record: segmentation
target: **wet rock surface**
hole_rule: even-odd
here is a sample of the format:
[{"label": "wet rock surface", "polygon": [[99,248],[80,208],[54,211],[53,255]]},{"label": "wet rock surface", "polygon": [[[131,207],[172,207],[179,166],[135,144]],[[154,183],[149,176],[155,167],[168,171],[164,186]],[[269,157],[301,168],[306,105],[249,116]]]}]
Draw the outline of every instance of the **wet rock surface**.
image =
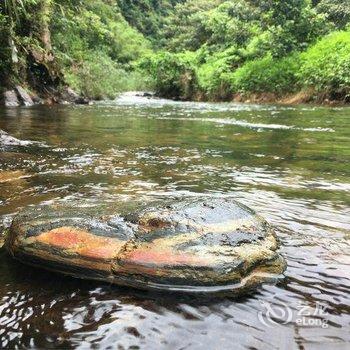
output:
[{"label": "wet rock surface", "polygon": [[6,146],[26,146],[30,144],[32,143],[29,141],[24,140],[20,140],[10,135],[4,131],[0,129],[0,148]]},{"label": "wet rock surface", "polygon": [[29,107],[34,105],[34,103],[32,99],[26,90],[20,86],[17,85],[16,88],[17,94],[21,101],[23,105]]},{"label": "wet rock surface", "polygon": [[3,105],[7,107],[32,106],[35,104],[32,98],[24,88],[18,85],[13,88],[15,89],[4,91],[3,93],[2,100]]},{"label": "wet rock surface", "polygon": [[17,94],[15,90],[8,90],[3,93],[3,102],[4,106],[9,107],[16,107],[20,106],[20,102],[17,96]]},{"label": "wet rock surface", "polygon": [[156,203],[135,210],[125,209],[113,215],[100,215],[96,218],[86,213],[78,213],[72,209],[64,209],[57,207],[36,207],[22,213],[14,219],[6,241],[7,250],[17,259],[25,263],[81,278],[101,280],[121,285],[145,289],[191,292],[220,292],[241,293],[279,277],[285,269],[284,259],[277,253],[278,244],[272,228],[262,219],[248,208],[230,199],[191,199],[163,204]]},{"label": "wet rock surface", "polygon": [[75,91],[69,87],[66,87],[61,91],[60,96],[59,102],[64,104],[65,103],[84,104],[89,104],[90,102],[90,100],[80,95]]},{"label": "wet rock surface", "polygon": [[4,105],[6,107],[18,107],[22,106],[29,107],[35,105],[43,104],[47,105],[60,104],[72,104],[83,105],[90,104],[93,102],[91,100],[85,97],[80,95],[72,89],[68,87],[66,87],[61,90],[54,88],[46,88],[46,93],[37,94],[33,91],[29,92],[21,86],[17,85],[12,88],[2,93],[2,96],[0,96],[0,105]]}]

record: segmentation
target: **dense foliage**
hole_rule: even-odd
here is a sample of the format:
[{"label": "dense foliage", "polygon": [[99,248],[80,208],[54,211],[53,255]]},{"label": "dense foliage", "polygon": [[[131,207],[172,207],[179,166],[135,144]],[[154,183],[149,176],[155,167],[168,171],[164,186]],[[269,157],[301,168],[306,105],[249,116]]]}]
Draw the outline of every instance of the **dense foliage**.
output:
[{"label": "dense foliage", "polygon": [[0,69],[1,85],[10,86],[19,82],[24,83],[37,90],[43,87],[47,90],[67,84],[88,97],[96,98],[113,97],[119,91],[144,87],[147,83],[142,74],[134,69],[134,62],[151,50],[151,45],[139,31],[129,25],[121,13],[116,1],[98,0],[63,0],[55,2],[48,0],[8,0],[0,6],[0,40],[2,44]]},{"label": "dense foliage", "polygon": [[184,0],[117,0],[121,12],[125,18],[132,26],[136,28],[153,42],[154,45],[158,47],[160,44],[159,42],[162,38],[162,32],[164,25],[165,19],[170,13],[171,15],[173,9],[176,4],[184,2]]},{"label": "dense foliage", "polygon": [[301,55],[302,61],[301,69],[299,74],[305,86],[311,86],[320,94],[335,99],[350,98],[350,32],[342,31],[335,32],[323,38]]},{"label": "dense foliage", "polygon": [[57,84],[59,74],[52,50],[52,46],[49,28],[49,24],[52,13],[53,4],[51,0],[5,0],[0,3],[0,41],[2,44],[0,56],[0,69],[1,85],[9,85],[25,78],[37,87],[42,86],[45,82],[49,82],[53,85]]},{"label": "dense foliage", "polygon": [[297,54],[278,59],[274,59],[270,55],[260,59],[248,62],[234,72],[231,76],[231,85],[234,91],[245,93],[249,92],[258,93],[273,93],[279,95],[294,91],[297,87],[298,84],[297,73],[300,66],[300,56]]},{"label": "dense foliage", "polygon": [[144,69],[150,73],[155,79],[155,87],[164,97],[177,97],[183,99],[189,99],[193,96],[197,89],[196,72],[196,67],[190,54],[180,54],[161,53],[155,56],[146,57],[140,65]]},{"label": "dense foliage", "polygon": [[340,29],[344,29],[348,24],[350,20],[350,1],[346,0],[322,0],[317,4],[316,8],[319,13],[325,14],[327,20],[331,22],[336,28]]},{"label": "dense foliage", "polygon": [[[202,1],[189,0],[182,4],[178,4],[168,19],[164,34],[167,38],[166,49],[173,53],[173,60],[179,60],[191,70],[196,86],[192,98],[228,99],[237,94],[245,95],[271,93],[278,97],[303,89],[328,98],[348,99],[347,85],[350,77],[346,64],[350,31],[326,35],[338,28],[346,28],[349,21],[349,2],[345,0],[328,1],[288,0],[281,1],[275,0],[236,0],[228,1],[218,0]],[[182,78],[174,76],[169,72],[166,91],[163,91],[161,84],[156,84],[159,93],[169,95],[169,91],[173,91],[173,97],[185,97],[180,95]],[[154,72],[165,70],[165,65],[162,54],[152,58],[152,74],[156,81],[160,78]],[[337,38],[337,43],[333,43],[333,38]],[[334,77],[329,74],[333,69]],[[173,90],[170,88],[173,79]],[[321,38],[325,38],[321,42],[317,43]],[[182,52],[181,58],[177,52]]]},{"label": "dense foliage", "polygon": [[234,95],[246,96],[269,93],[277,98],[303,90],[308,91],[310,98],[348,99],[350,76],[349,66],[350,14],[350,2],[345,0],[118,0],[4,0],[0,5],[0,71],[1,85],[8,86],[24,79],[30,88],[69,85],[85,95],[95,98],[113,97],[118,91],[134,89],[154,88],[160,95],[183,99],[231,99]]},{"label": "dense foliage", "polygon": [[82,92],[87,96],[96,98],[111,97],[118,91],[137,88],[144,80],[139,73],[133,70],[133,62],[137,60],[143,55],[150,51],[150,45],[144,37],[135,29],[130,26],[121,14],[117,5],[106,1],[98,0],[64,0],[54,8],[56,21],[52,21],[52,35],[58,62],[59,62],[67,83],[77,90]]}]

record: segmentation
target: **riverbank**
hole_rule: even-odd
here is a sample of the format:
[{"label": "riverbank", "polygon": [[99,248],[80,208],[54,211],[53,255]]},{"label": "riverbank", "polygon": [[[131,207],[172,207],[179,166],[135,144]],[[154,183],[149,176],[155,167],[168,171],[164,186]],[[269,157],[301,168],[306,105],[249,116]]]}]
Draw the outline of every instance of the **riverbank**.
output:
[{"label": "riverbank", "polygon": [[247,95],[237,94],[233,96],[232,101],[237,102],[243,103],[266,104],[292,105],[307,104],[315,105],[336,106],[343,106],[348,105],[350,101],[348,99],[336,100],[331,100],[324,96],[315,94],[315,92],[311,91],[301,91],[296,93],[287,94],[283,96],[280,96],[270,93],[253,94]]},{"label": "riverbank", "polygon": [[291,93],[287,93],[283,95],[279,95],[271,92],[253,93],[236,93],[229,96],[215,98],[209,97],[202,93],[198,92],[191,97],[183,98],[181,96],[173,97],[156,93],[152,96],[156,96],[160,98],[168,98],[176,101],[199,102],[211,102],[215,103],[224,102],[230,102],[260,104],[296,105],[303,104],[307,104],[321,106],[345,106],[350,104],[350,98],[347,96],[342,96],[342,98],[331,98],[328,93],[318,93],[311,89]]},{"label": "riverbank", "polygon": [[346,99],[330,99],[324,95],[315,93],[315,91],[310,90],[308,91],[301,91],[294,93],[287,94],[282,96],[271,93],[264,93],[244,94],[238,93],[228,97],[215,99],[206,97],[205,95],[199,93],[193,96],[194,97],[189,99],[175,98],[171,98],[155,93],[143,97],[149,97],[168,98],[175,101],[190,102],[209,102],[213,103],[228,102],[232,102],[248,104],[263,104],[290,105],[301,105],[305,104],[319,106],[346,106],[350,104],[350,100]]},{"label": "riverbank", "polygon": [[[169,98],[175,101],[192,102],[210,102],[214,103],[227,102],[232,102],[248,104],[261,104],[290,105],[299,105],[306,104],[320,106],[344,106],[349,105],[349,100],[331,100],[317,95],[311,91],[299,91],[301,92],[286,95],[282,97],[271,93],[249,94],[236,94],[226,99],[209,99],[202,95],[198,94],[192,99]],[[67,87],[60,91],[56,91],[48,95],[40,95],[27,90],[17,85],[14,89],[4,91],[0,100],[0,106],[11,107],[21,107],[19,106],[29,107],[35,105],[42,105],[51,106],[57,104],[92,104],[94,100],[85,97],[78,94],[72,89]],[[154,92],[132,91],[121,93],[121,96],[126,94],[129,98],[135,98],[135,101],[141,98],[166,98],[166,96],[158,95]]]},{"label": "riverbank", "polygon": [[304,51],[291,52],[281,57],[275,57],[270,53],[255,59],[243,59],[238,63],[231,63],[237,59],[236,52],[225,52],[213,54],[201,51],[176,53],[162,52],[145,58],[142,66],[153,79],[155,89],[160,96],[182,100],[195,100],[255,102],[262,103],[285,103],[290,104],[305,103],[328,104],[342,104],[350,102],[350,65],[350,31],[335,31],[312,44]]},{"label": "riverbank", "polygon": [[64,87],[60,89],[52,89],[44,93],[39,93],[27,88],[25,88],[20,85],[16,85],[11,89],[4,90],[0,96],[0,105],[7,107],[17,107],[24,106],[29,107],[35,105],[42,105],[65,104],[88,104],[92,102],[86,97],[80,95],[69,87]]}]

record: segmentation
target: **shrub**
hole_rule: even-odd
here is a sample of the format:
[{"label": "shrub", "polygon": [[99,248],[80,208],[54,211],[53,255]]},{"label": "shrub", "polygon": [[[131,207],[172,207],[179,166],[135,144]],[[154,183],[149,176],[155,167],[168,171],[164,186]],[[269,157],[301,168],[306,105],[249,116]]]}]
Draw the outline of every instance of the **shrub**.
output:
[{"label": "shrub", "polygon": [[99,52],[90,52],[85,60],[78,66],[66,68],[64,72],[66,82],[73,88],[88,97],[96,99],[110,98],[114,98],[118,92],[134,90],[140,90],[147,89],[149,84],[142,74],[136,70],[127,71],[120,66],[107,55],[107,54]]},{"label": "shrub", "polygon": [[211,99],[227,99],[231,93],[231,87],[230,80],[227,78],[234,68],[240,63],[241,59],[240,55],[238,53],[236,48],[232,47],[232,48],[214,54],[206,57],[205,62],[198,67],[198,84],[200,89],[205,95]]},{"label": "shrub", "polygon": [[273,59],[270,55],[262,59],[248,62],[234,72],[231,76],[232,89],[234,92],[253,93],[274,93],[278,95],[296,90],[298,86],[298,81],[297,74],[300,63],[300,55],[296,53],[285,58],[277,59]]},{"label": "shrub", "polygon": [[350,95],[350,31],[334,32],[323,38],[318,42],[302,54],[302,64],[299,76],[305,87],[310,87],[316,90],[316,92],[327,95],[331,98],[348,98]]},{"label": "shrub", "polygon": [[133,70],[134,64],[144,53],[150,52],[150,44],[144,37],[126,22],[113,2],[99,0],[93,1],[81,0],[80,6],[75,6],[73,2],[66,0],[55,4],[55,11],[56,19],[52,24],[52,39],[57,61],[63,71],[66,83],[78,91],[91,98],[98,99],[115,96],[117,92],[144,88],[148,85],[143,76],[138,72]]},{"label": "shrub", "polygon": [[148,56],[143,59],[139,66],[150,74],[154,81],[156,91],[159,95],[170,98],[180,99],[184,99],[184,100],[192,98],[196,90],[197,86],[196,61],[196,57],[194,53],[186,52],[181,54],[161,53]]},{"label": "shrub", "polygon": [[350,2],[347,0],[321,0],[318,4],[316,8],[318,12],[326,14],[327,19],[333,23],[338,29],[342,29],[346,27],[350,20]]}]

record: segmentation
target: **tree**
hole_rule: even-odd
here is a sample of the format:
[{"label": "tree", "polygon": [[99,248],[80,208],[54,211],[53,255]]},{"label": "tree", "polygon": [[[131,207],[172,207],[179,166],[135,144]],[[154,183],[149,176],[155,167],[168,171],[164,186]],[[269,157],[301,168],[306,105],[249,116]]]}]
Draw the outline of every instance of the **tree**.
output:
[{"label": "tree", "polygon": [[2,15],[3,22],[7,25],[9,29],[1,34],[8,37],[10,52],[11,69],[7,69],[7,74],[12,79],[6,79],[6,84],[11,84],[10,80],[15,81],[21,81],[26,77],[34,85],[42,87],[43,80],[49,84],[57,85],[59,78],[59,71],[56,65],[52,49],[50,26],[53,5],[52,0],[5,0],[3,4],[0,8],[0,15]]},{"label": "tree", "polygon": [[164,19],[173,12],[175,6],[180,3],[184,3],[184,0],[117,0],[118,5],[123,15],[128,22],[142,33],[153,41],[156,46],[159,41],[164,23]]},{"label": "tree", "polygon": [[316,8],[318,12],[326,14],[328,20],[332,22],[337,28],[342,29],[348,25],[350,21],[350,0],[323,0],[319,2]]},{"label": "tree", "polygon": [[311,3],[307,0],[264,0],[259,2],[259,6],[262,11],[262,25],[266,27],[271,34],[271,50],[273,57],[279,58],[285,56],[295,50],[303,50],[318,37],[324,34],[328,31],[328,27],[323,16],[317,14],[316,10],[311,7]]},{"label": "tree", "polygon": [[196,50],[207,41],[211,34],[205,24],[206,13],[211,10],[217,7],[222,1],[218,0],[189,0],[184,3],[177,5],[174,12],[168,18],[165,23],[163,35],[164,35],[165,46],[172,51],[178,52],[184,50]]}]

